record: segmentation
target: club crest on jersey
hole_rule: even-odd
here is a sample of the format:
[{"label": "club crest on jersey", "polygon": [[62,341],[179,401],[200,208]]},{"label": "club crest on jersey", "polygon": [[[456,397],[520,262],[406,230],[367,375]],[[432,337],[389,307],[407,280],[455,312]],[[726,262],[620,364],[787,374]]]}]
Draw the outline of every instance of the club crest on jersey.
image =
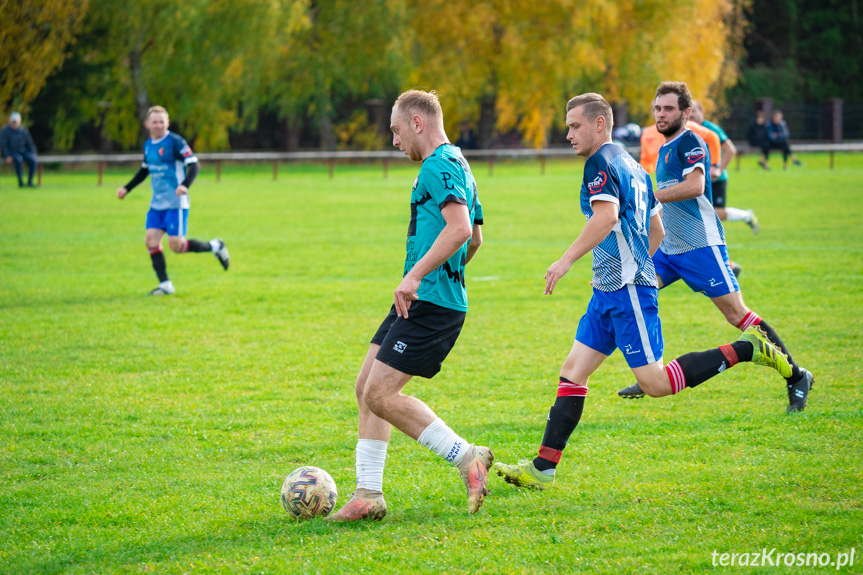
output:
[{"label": "club crest on jersey", "polygon": [[670,155],[670,151],[666,153],[664,160],[664,161],[667,165]]},{"label": "club crest on jersey", "polygon": [[164,148],[159,148],[158,153],[160,157],[163,156]]},{"label": "club crest on jersey", "polygon": [[607,182],[607,176],[605,172],[600,171],[594,180],[591,181],[587,184],[591,195],[601,192],[605,183]]},{"label": "club crest on jersey", "polygon": [[705,153],[702,148],[698,147],[693,149],[689,151],[684,154],[689,164],[693,164],[701,160],[705,157]]}]

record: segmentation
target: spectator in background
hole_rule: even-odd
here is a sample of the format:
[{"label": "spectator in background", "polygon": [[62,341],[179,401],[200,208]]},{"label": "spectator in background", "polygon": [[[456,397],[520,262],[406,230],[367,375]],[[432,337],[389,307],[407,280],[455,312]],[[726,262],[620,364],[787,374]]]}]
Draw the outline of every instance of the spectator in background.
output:
[{"label": "spectator in background", "polygon": [[757,111],[755,118],[747,130],[747,138],[748,142],[753,148],[757,148],[761,150],[761,157],[758,162],[760,166],[766,170],[770,170],[767,164],[767,160],[769,153],[770,145],[767,139],[767,134],[766,117],[763,111]]},{"label": "spectator in background", "polygon": [[790,155],[794,165],[798,166],[802,166],[802,162],[791,151],[789,143],[790,135],[787,125],[783,118],[783,113],[779,110],[775,110],[772,115],[772,119],[766,128],[766,135],[769,145],[765,154],[765,167],[767,166],[769,149],[781,149],[783,156],[783,169],[787,170],[787,163]]},{"label": "spectator in background", "polygon": [[33,178],[37,163],[37,151],[33,140],[27,128],[21,124],[21,114],[14,111],[10,116],[8,124],[0,130],[0,151],[6,163],[14,163],[16,173],[19,183],[19,187],[24,187],[22,171],[22,163],[27,162],[29,169],[27,187],[34,187]]}]

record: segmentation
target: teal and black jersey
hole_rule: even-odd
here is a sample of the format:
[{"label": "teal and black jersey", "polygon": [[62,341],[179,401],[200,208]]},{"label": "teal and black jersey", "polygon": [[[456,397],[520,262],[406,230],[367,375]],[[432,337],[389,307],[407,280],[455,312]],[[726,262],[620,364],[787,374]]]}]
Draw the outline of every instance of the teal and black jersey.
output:
[{"label": "teal and black jersey", "polygon": [[[447,202],[456,202],[467,206],[473,224],[483,224],[482,208],[478,198],[477,187],[469,166],[460,149],[452,144],[443,144],[424,160],[411,194],[411,217],[407,236],[404,275],[426,254],[446,225],[441,210]],[[465,282],[465,268],[468,241],[440,266],[424,277],[417,292],[419,300],[429,302],[452,310],[467,311],[468,306]]]}]

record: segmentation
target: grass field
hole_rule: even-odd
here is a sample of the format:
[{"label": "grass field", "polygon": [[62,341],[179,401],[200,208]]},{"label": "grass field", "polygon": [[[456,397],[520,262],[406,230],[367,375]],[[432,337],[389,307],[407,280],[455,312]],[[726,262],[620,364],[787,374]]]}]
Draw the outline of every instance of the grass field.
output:
[{"label": "grass field", "polygon": [[[0,574],[75,573],[699,573],[714,569],[714,553],[829,553],[831,561],[855,548],[855,563],[838,571],[863,574],[863,400],[860,349],[863,337],[863,156],[839,155],[830,171],[827,155],[811,155],[801,170],[760,172],[749,157],[730,178],[729,205],[757,210],[763,231],[755,237],[742,222],[726,225],[730,255],[745,268],[740,278],[747,304],[774,325],[798,361],[817,375],[807,411],[787,417],[784,382],[771,370],[745,364],[676,397],[624,402],[614,393],[633,378],[618,352],[593,377],[584,417],[560,463],[556,489],[541,493],[516,490],[496,476],[481,512],[469,517],[462,483],[453,469],[403,435],[393,434],[384,483],[390,512],[381,524],[291,523],[278,501],[284,475],[302,463],[324,467],[336,478],[342,503],[353,489],[356,428],[353,379],[402,273],[410,188],[419,166],[400,162],[384,180],[379,166],[338,166],[331,181],[324,166],[282,166],[276,182],[270,166],[226,166],[220,183],[207,165],[193,188],[189,237],[226,239],[233,261],[227,274],[209,254],[165,254],[177,295],[158,299],[143,295],[157,285],[142,238],[150,188],[147,183],[121,202],[113,194],[136,168],[108,171],[100,188],[94,172],[46,171],[41,190],[19,190],[5,171],[0,186],[4,210],[0,235]],[[411,382],[405,392],[421,397],[463,437],[491,446],[501,462],[535,455],[556,389],[558,372],[590,295],[590,259],[578,263],[550,297],[542,296],[544,270],[561,255],[583,226],[577,198],[582,162],[549,162],[545,175],[531,162],[474,165],[485,214],[484,245],[467,270],[471,307],[463,334],[438,378]],[[734,340],[738,335],[706,298],[675,284],[660,294],[667,359]],[[837,572],[836,567],[766,567],[743,570],[768,573]]]}]

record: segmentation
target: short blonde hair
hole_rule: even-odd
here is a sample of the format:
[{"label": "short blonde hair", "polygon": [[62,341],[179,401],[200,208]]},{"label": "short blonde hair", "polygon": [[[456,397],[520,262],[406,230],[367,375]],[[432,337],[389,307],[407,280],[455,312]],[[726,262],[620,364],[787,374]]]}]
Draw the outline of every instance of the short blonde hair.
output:
[{"label": "short blonde hair", "polygon": [[427,91],[413,89],[405,92],[400,95],[395,102],[394,107],[398,107],[400,113],[408,117],[418,114],[422,115],[429,119],[435,119],[442,122],[442,109],[440,104],[438,95],[434,90],[426,92]]},{"label": "short blonde hair", "polygon": [[153,106],[148,109],[144,120],[148,119],[152,114],[156,113],[160,113],[164,114],[168,119],[169,117],[168,112],[164,107],[160,106]]}]

